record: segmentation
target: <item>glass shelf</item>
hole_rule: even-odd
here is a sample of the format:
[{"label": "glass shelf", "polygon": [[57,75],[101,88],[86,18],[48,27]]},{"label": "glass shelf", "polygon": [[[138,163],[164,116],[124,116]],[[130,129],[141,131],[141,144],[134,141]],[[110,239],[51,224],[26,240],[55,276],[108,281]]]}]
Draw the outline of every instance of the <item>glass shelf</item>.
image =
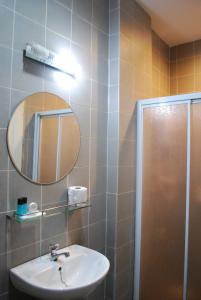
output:
[{"label": "glass shelf", "polygon": [[87,202],[79,204],[71,205],[65,204],[67,205],[61,205],[48,208],[47,208],[43,210],[32,213],[28,213],[25,215],[20,215],[16,214],[16,211],[12,212],[7,214],[6,217],[8,220],[15,221],[19,223],[21,223],[33,221],[42,217],[49,216],[53,216],[57,214],[64,213],[62,212],[55,213],[54,211],[56,211],[63,208],[67,210],[67,212],[72,212],[76,210],[86,208],[91,207],[91,203]]}]

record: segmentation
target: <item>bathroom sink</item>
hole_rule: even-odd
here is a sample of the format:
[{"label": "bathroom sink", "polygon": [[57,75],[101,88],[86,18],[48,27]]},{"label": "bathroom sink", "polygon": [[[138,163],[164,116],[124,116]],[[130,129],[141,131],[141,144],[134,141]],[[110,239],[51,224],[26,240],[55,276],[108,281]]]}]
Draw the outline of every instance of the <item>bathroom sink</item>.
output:
[{"label": "bathroom sink", "polygon": [[13,284],[17,289],[30,295],[36,297],[43,299],[71,299],[84,298],[94,290],[103,280],[108,272],[110,264],[107,258],[99,252],[78,245],[74,245],[58,250],[58,253],[69,251],[70,257],[60,256],[57,261],[53,261],[50,259],[50,255],[45,255],[18,266],[10,270],[10,277]]}]

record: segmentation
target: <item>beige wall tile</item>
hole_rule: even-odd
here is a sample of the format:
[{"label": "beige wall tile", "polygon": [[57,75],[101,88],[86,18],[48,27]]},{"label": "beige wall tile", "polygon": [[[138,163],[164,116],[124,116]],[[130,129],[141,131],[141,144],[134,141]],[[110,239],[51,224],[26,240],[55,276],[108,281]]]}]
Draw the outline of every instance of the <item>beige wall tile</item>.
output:
[{"label": "beige wall tile", "polygon": [[201,92],[201,73],[197,73],[196,75],[195,73],[195,91],[197,92]]},{"label": "beige wall tile", "polygon": [[189,75],[191,76],[178,77],[178,93],[180,94],[187,93],[191,93],[195,91],[194,84],[194,75]]},{"label": "beige wall tile", "polygon": [[177,85],[177,78],[171,78],[170,81],[170,94],[173,95],[178,94]]},{"label": "beige wall tile", "polygon": [[192,42],[190,43],[188,43],[177,46],[177,59],[181,59],[188,58],[194,56],[195,53],[194,48],[194,43]]},{"label": "beige wall tile", "polygon": [[185,76],[193,75],[195,71],[194,68],[194,61],[195,61],[194,57],[185,59],[179,60],[177,60],[177,75],[178,77]]},{"label": "beige wall tile", "polygon": [[173,47],[171,47],[170,50],[170,61],[176,61],[177,57],[177,47],[175,46]]},{"label": "beige wall tile", "polygon": [[200,56],[196,56],[195,59],[195,73],[201,73],[201,54]]},{"label": "beige wall tile", "polygon": [[195,51],[195,55],[201,55],[201,40],[196,41],[194,43]]},{"label": "beige wall tile", "polygon": [[170,95],[185,93],[190,93],[201,90],[200,78],[201,70],[201,40],[199,40],[194,42],[172,47],[170,51]]},{"label": "beige wall tile", "polygon": [[176,61],[170,61],[170,77],[172,78],[176,78],[177,76],[177,65]]}]

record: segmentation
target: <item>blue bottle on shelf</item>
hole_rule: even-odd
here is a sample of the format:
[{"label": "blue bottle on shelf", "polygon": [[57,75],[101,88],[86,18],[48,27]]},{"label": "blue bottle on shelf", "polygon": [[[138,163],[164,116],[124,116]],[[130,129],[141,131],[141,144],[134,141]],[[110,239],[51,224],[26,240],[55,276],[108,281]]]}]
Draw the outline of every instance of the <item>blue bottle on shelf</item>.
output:
[{"label": "blue bottle on shelf", "polygon": [[21,215],[26,215],[28,211],[28,209],[27,198],[25,197],[21,197],[23,198],[19,198],[17,202],[17,210],[16,214],[20,216]]}]

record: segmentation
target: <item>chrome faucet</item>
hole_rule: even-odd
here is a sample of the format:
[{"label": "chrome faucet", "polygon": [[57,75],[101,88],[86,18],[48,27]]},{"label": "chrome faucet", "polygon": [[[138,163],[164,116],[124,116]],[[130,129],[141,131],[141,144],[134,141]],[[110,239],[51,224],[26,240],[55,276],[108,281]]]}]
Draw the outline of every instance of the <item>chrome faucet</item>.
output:
[{"label": "chrome faucet", "polygon": [[62,256],[63,254],[65,257],[69,257],[70,255],[70,253],[68,252],[57,253],[57,251],[59,248],[59,244],[57,243],[55,244],[51,244],[49,245],[50,255],[50,259],[53,261],[57,261],[58,257]]}]

